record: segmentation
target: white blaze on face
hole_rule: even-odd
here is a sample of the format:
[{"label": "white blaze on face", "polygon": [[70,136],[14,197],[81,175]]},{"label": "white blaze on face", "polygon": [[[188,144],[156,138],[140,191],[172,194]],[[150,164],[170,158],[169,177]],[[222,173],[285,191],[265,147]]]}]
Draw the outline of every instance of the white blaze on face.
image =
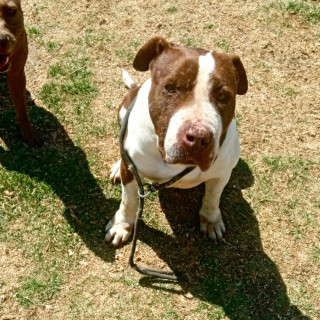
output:
[{"label": "white blaze on face", "polygon": [[187,121],[199,124],[200,123],[212,131],[214,139],[218,143],[215,143],[215,152],[216,154],[219,145],[218,141],[219,141],[222,129],[222,123],[220,114],[216,110],[210,101],[210,93],[211,83],[210,79],[212,74],[215,70],[215,61],[210,51],[207,55],[199,56],[199,66],[198,73],[194,90],[194,98],[192,102],[181,108],[173,116],[170,120],[164,144],[166,155],[166,160],[170,162],[180,155],[179,147],[177,143],[177,135],[182,125]]}]

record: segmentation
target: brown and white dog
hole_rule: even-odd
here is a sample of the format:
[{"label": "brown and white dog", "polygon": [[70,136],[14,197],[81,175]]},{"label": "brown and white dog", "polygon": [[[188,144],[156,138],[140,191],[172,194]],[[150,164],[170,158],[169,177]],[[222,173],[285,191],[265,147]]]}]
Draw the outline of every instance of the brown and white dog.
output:
[{"label": "brown and white dog", "polygon": [[39,133],[34,129],[30,122],[27,111],[26,92],[26,80],[24,68],[27,58],[28,52],[27,37],[24,25],[23,13],[21,7],[21,0],[0,0],[0,73],[7,73],[7,80],[11,98],[15,106],[17,117],[21,131],[28,144],[31,146],[41,145],[43,140]]},{"label": "brown and white dog", "polygon": [[[136,166],[141,177],[161,183],[170,179],[188,166],[197,167],[171,186],[177,188],[191,188],[205,181],[205,193],[200,211],[200,230],[214,240],[222,238],[225,228],[219,206],[220,196],[240,156],[240,146],[235,119],[236,94],[246,94],[248,85],[246,73],[242,63],[237,55],[226,54],[202,49],[185,47],[171,43],[158,36],[148,41],[138,52],[132,64],[137,71],[151,71],[151,77],[139,88],[127,76],[127,82],[132,89],[124,99],[119,110],[119,118],[121,123],[130,103],[136,98],[128,123],[125,147]],[[113,181],[120,177],[122,184],[122,199],[119,210],[106,226],[106,240],[116,246],[128,239],[132,231],[138,207],[137,193],[138,189],[137,183],[127,163],[122,158],[112,167],[110,177]]]}]

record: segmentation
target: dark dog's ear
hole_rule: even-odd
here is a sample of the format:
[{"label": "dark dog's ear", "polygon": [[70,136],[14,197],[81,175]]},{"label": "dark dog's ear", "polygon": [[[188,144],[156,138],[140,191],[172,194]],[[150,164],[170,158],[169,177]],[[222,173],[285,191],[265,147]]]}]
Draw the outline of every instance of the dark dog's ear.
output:
[{"label": "dark dog's ear", "polygon": [[231,55],[231,58],[234,65],[236,69],[238,79],[238,83],[237,94],[242,95],[246,93],[248,89],[248,83],[247,79],[246,72],[242,63],[238,55]]},{"label": "dark dog's ear", "polygon": [[151,61],[161,54],[164,50],[171,46],[170,45],[163,37],[155,37],[151,39],[141,47],[137,53],[133,62],[133,67],[138,71],[145,71],[149,70],[149,66]]}]

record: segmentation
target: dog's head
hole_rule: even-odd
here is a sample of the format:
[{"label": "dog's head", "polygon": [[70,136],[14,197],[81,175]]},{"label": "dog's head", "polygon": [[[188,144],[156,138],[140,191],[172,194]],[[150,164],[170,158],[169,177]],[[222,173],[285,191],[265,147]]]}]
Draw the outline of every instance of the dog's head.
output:
[{"label": "dog's head", "polygon": [[13,51],[16,44],[16,40],[21,32],[23,28],[23,17],[20,0],[0,0],[0,72],[5,72],[9,70],[11,61],[10,60]]},{"label": "dog's head", "polygon": [[236,94],[246,94],[248,85],[246,73],[240,58],[235,55],[214,52],[198,48],[189,48],[170,43],[161,37],[155,37],[148,41],[138,52],[134,60],[133,65],[136,70],[143,71],[151,70],[152,83],[149,98],[150,114],[158,139],[158,147],[164,161],[168,163],[179,163],[197,165],[205,172],[217,156],[219,148],[222,143],[235,112]]}]

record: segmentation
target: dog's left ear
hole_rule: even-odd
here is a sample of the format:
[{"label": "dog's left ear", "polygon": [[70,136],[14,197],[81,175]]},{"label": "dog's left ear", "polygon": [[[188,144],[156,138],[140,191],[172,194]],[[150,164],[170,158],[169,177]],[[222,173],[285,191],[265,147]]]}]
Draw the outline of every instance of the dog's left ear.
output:
[{"label": "dog's left ear", "polygon": [[170,47],[169,41],[168,43],[167,40],[162,37],[155,37],[151,39],[141,47],[137,53],[133,62],[133,67],[138,71],[145,71],[149,70],[149,66],[151,61],[161,54],[164,50]]},{"label": "dog's left ear", "polygon": [[231,55],[231,59],[235,67],[237,74],[238,79],[238,83],[237,94],[242,95],[246,93],[248,89],[248,83],[247,79],[246,72],[242,63],[239,56],[237,55]]}]

